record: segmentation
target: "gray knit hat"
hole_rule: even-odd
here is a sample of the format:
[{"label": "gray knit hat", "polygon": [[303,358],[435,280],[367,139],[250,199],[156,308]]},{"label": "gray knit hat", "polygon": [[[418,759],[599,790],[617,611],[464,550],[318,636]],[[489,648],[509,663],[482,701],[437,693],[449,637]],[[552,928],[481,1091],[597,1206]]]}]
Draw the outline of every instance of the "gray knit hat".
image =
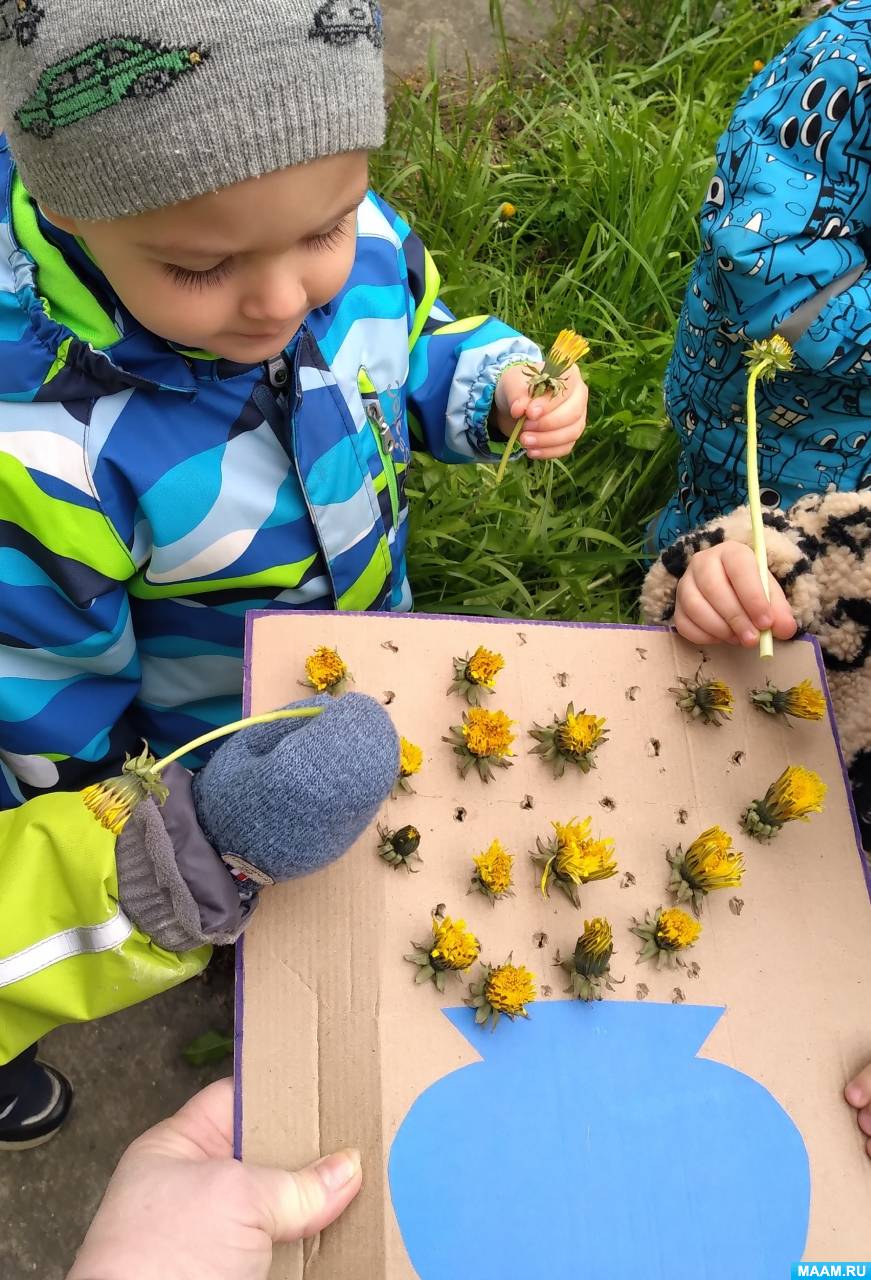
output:
[{"label": "gray knit hat", "polygon": [[382,27],[376,0],[0,0],[0,122],[6,122],[11,147],[26,187],[42,206],[79,219],[111,219],[169,205],[257,176],[328,155],[381,146],[384,130]]}]

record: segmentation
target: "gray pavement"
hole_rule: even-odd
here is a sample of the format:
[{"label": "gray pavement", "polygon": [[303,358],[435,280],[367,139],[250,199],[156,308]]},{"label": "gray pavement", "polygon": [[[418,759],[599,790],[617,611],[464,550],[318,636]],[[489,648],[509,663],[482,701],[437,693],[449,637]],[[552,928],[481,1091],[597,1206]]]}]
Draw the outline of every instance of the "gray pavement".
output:
[{"label": "gray pavement", "polygon": [[[387,65],[393,75],[408,76],[426,65],[430,49],[434,51],[439,66],[457,74],[465,69],[467,54],[473,65],[480,66],[490,60],[498,47],[491,24],[488,0],[383,0]],[[550,0],[501,0],[506,34],[509,42],[544,32],[552,16]]]},{"label": "gray pavement", "polygon": [[199,1087],[230,1072],[230,1060],[209,1067],[193,1068],[182,1058],[181,1050],[208,1029],[227,1031],[232,1025],[232,977],[226,964],[219,970],[138,1007],[89,1025],[61,1028],[44,1039],[41,1055],[67,1073],[77,1089],[75,1107],[64,1130],[46,1146],[17,1154],[0,1153],[0,1280],[63,1280],[118,1157],[134,1137],[181,1106]]},{"label": "gray pavement", "polygon": [[[181,1049],[205,1031],[230,1029],[233,979],[225,962],[219,970],[137,1008],[90,1025],[60,1029],[44,1040],[42,1055],[67,1073],[76,1085],[76,1107],[66,1128],[53,1142],[40,1149],[11,1156],[0,1153],[0,1280],[63,1280],[116,1161],[130,1139],[177,1108],[200,1087],[228,1072],[229,1063],[194,1070],[182,1058]],[[388,66],[394,76],[409,77],[426,65],[431,48],[440,66],[459,74],[465,69],[467,50],[474,65],[488,62],[496,48],[490,25],[488,0],[384,0]],[[506,0],[504,11],[508,37],[522,37],[545,26],[549,7],[526,0]]]}]

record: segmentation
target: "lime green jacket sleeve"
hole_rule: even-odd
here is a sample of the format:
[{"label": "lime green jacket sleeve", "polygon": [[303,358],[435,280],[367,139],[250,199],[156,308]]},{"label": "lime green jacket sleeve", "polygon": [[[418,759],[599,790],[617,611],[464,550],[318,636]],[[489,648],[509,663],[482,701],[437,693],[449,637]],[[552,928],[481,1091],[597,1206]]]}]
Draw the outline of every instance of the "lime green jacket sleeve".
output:
[{"label": "lime green jacket sleeve", "polygon": [[163,950],[138,930],[119,907],[115,855],[115,837],[98,823],[77,793],[55,792],[0,814],[0,1065],[9,1061],[50,1030],[66,1023],[92,1020],[137,1003],[187,980],[203,969],[212,950],[207,946],[178,955]]}]

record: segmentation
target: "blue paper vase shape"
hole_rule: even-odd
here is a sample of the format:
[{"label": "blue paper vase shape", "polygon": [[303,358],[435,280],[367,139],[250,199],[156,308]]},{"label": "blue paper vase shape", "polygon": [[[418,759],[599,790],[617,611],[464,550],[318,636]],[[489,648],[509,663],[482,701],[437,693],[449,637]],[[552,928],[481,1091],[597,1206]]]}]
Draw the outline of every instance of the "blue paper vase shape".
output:
[{"label": "blue paper vase shape", "polygon": [[764,1087],[739,1071],[695,1055],[725,1010],[713,1007],[612,1001],[586,1006],[569,1000],[537,1003],[528,1022],[502,1020],[493,1034],[475,1027],[470,1008],[444,1011],[484,1059],[458,1070],[432,1085],[411,1107],[390,1149],[389,1176],[393,1203],[410,1260],[422,1280],[780,1280],[803,1255],[808,1223],[810,1184],[806,1146],[791,1119]]}]

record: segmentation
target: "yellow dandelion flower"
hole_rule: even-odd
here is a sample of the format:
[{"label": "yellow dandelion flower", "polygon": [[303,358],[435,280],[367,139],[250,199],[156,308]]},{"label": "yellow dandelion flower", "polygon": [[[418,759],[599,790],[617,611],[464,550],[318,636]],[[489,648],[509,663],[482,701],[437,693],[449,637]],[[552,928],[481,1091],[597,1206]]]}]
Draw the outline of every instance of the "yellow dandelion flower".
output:
[{"label": "yellow dandelion flower", "polygon": [[80,793],[84,803],[106,829],[116,836],[121,834],[130,818],[132,811],[146,793],[140,791],[134,779],[113,779],[108,782],[89,785]]},{"label": "yellow dandelion flower", "polygon": [[660,948],[673,951],[686,949],[694,944],[701,932],[701,925],[688,914],[679,908],[673,907],[660,912],[655,934],[655,941]]},{"label": "yellow dandelion flower", "polygon": [[665,909],[660,908],[653,914],[646,912],[643,920],[635,920],[630,931],[643,940],[643,944],[639,952],[637,963],[654,959],[658,968],[684,966],[685,962],[679,953],[694,945],[701,933],[701,925],[678,906]]},{"label": "yellow dandelion flower", "polygon": [[405,778],[413,776],[421,769],[423,762],[423,752],[421,748],[404,737],[400,737],[400,777]]},{"label": "yellow dandelion flower", "polygon": [[545,844],[540,838],[537,843],[538,852],[532,855],[534,861],[543,866],[539,884],[543,896],[548,897],[552,877],[574,905],[579,906],[577,886],[613,876],[618,869],[614,857],[614,844],[612,839],[593,839],[590,834],[591,819],[587,818],[582,822],[572,821],[566,824],[553,823],[555,838]]},{"label": "yellow dandelion flower", "polygon": [[567,713],[566,718],[561,727],[557,730],[556,739],[561,750],[566,754],[573,756],[583,756],[593,750],[603,740],[606,719],[582,712],[577,714]]},{"label": "yellow dandelion flower", "polygon": [[467,928],[464,920],[454,920],[446,915],[443,919],[434,918],[432,923],[433,941],[429,951],[430,958],[435,969],[442,970],[465,971],[477,959],[480,949],[480,945],[475,937]]},{"label": "yellow dandelion flower", "polygon": [[822,812],[827,786],[816,773],[801,766],[788,766],[769,787],[764,798],[752,801],[742,817],[742,826],[750,835],[763,840],[772,839],[786,822],[797,820],[806,821],[811,813]]},{"label": "yellow dandelion flower", "polygon": [[765,687],[751,690],[750,698],[753,705],[759,710],[772,715],[780,715],[814,721],[823,719],[827,710],[826,696],[806,678],[797,685],[784,690],[779,689],[768,680]]},{"label": "yellow dandelion flower", "polygon": [[793,350],[789,342],[779,334],[775,334],[769,338],[751,343],[745,354],[751,373],[757,378],[764,381],[773,379],[778,372],[789,372],[793,366]]},{"label": "yellow dandelion flower", "polygon": [[701,680],[698,672],[694,678],[679,677],[679,686],[668,690],[677,695],[676,705],[693,718],[701,718],[704,723],[710,723],[720,726],[723,717],[731,717],[734,706],[733,692],[726,683],[716,678]]},{"label": "yellow dandelion flower", "polygon": [[511,748],[516,736],[510,730],[514,722],[502,711],[491,711],[473,706],[464,718],[462,732],[467,749],[473,756],[502,758],[512,755]]},{"label": "yellow dandelion flower", "polygon": [[784,691],[782,698],[782,709],[788,715],[798,718],[810,720],[820,720],[826,715],[827,705],[825,697],[821,690],[815,687],[809,680],[805,679],[798,684]]},{"label": "yellow dandelion flower", "polygon": [[544,372],[553,377],[562,377],[571,366],[575,364],[589,353],[589,343],[584,337],[569,329],[560,330],[546,358]]},{"label": "yellow dandelion flower", "polygon": [[726,713],[731,713],[734,703],[732,692],[729,686],[722,681],[714,679],[707,682],[707,700],[712,709]]},{"label": "yellow dandelion flower", "polygon": [[740,886],[744,868],[743,854],[734,850],[731,837],[717,825],[703,832],[689,847],[683,859],[684,870],[691,887],[707,891],[717,888]]},{"label": "yellow dandelion flower", "polygon": [[509,201],[505,201],[498,207],[498,218],[503,221],[509,220],[515,217],[517,212],[516,206]]},{"label": "yellow dandelion flower", "polygon": [[473,884],[479,885],[493,899],[505,896],[513,888],[512,872],[514,856],[506,851],[500,840],[494,839],[486,851],[473,858],[475,869]]},{"label": "yellow dandelion flower", "polygon": [[408,872],[413,873],[416,869],[410,865],[412,861],[423,862],[418,851],[421,839],[419,829],[409,824],[395,831],[379,824],[377,828],[380,841],[378,851],[383,860],[395,869],[404,866]]},{"label": "yellow dandelion flower", "polygon": [[512,1017],[527,1016],[526,1006],[536,1000],[535,976],[523,966],[507,963],[491,969],[485,981],[483,993],[492,1010]]},{"label": "yellow dandelion flower", "polygon": [[583,955],[595,961],[599,961],[603,958],[609,958],[613,950],[613,936],[611,926],[605,918],[595,918],[584,923],[584,930],[577,942],[577,950]]},{"label": "yellow dandelion flower", "polygon": [[585,884],[591,881],[609,878],[617,872],[617,866],[613,856],[614,845],[611,839],[589,840],[580,845],[570,845],[560,848],[554,859],[554,872],[558,878],[570,881],[574,884]]},{"label": "yellow dandelion flower", "polygon": [[614,981],[610,972],[610,964],[613,953],[613,935],[609,922],[603,917],[585,921],[583,933],[578,937],[572,956],[558,962],[569,976],[569,986],[565,990],[575,998],[586,1002],[602,999],[602,988],[614,989]]},{"label": "yellow dandelion flower", "polygon": [[471,683],[490,689],[494,688],[496,676],[505,664],[502,655],[479,646],[465,665],[465,676]]},{"label": "yellow dandelion flower", "polygon": [[551,764],[555,778],[564,776],[567,764],[574,765],[586,774],[595,766],[595,754],[608,737],[605,718],[589,714],[584,710],[575,713],[574,704],[570,701],[562,717],[556,715],[550,725],[544,726],[535,723],[528,733],[539,743],[531,752]]},{"label": "yellow dandelion flower", "polygon": [[552,823],[556,835],[557,843],[560,848],[565,848],[582,845],[590,837],[591,819],[589,817],[580,822],[573,818],[569,823],[563,824],[556,822]]},{"label": "yellow dandelion flower", "polygon": [[305,669],[309,685],[319,692],[326,692],[335,688],[348,678],[348,669],[336,650],[326,646],[319,646],[305,662]]},{"label": "yellow dandelion flower", "polygon": [[752,66],[753,73],[757,74],[762,71],[765,67],[765,62],[758,58],[753,61]]}]

